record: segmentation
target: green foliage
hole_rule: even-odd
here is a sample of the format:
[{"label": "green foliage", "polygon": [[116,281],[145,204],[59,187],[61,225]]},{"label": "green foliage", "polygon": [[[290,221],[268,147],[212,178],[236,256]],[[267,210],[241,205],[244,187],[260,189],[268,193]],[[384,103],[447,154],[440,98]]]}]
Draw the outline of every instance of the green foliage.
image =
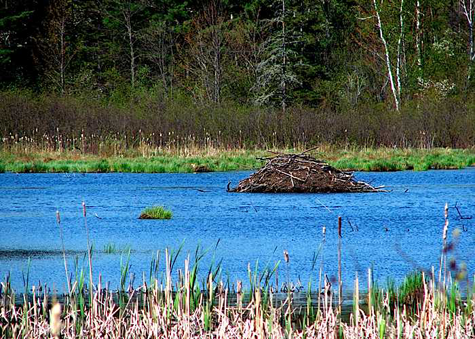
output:
[{"label": "green foliage", "polygon": [[[383,48],[371,1],[330,0],[325,2],[286,0],[256,0],[241,2],[185,2],[173,0],[133,1],[129,0],[83,1],[60,0],[52,2],[28,1],[10,2],[0,8],[0,87],[24,87],[49,91],[61,85],[62,94],[93,96],[123,104],[133,101],[138,91],[154,89],[163,97],[176,99],[177,92],[192,94],[192,99],[201,104],[225,102],[291,105],[329,106],[354,105],[362,99],[367,103],[385,102],[387,107],[391,106]],[[394,68],[398,65],[396,54],[399,38],[403,39],[403,50],[401,78],[401,101],[407,101],[415,96],[440,96],[441,85],[450,88],[442,94],[464,93],[473,83],[468,57],[468,25],[464,16],[453,4],[430,0],[414,2],[406,0],[400,14],[400,2],[378,2],[384,32],[391,54],[390,60]],[[401,33],[399,18],[403,18],[404,26]],[[420,25],[416,26],[418,12],[420,12]],[[65,64],[59,68],[59,59]]]},{"label": "green foliage", "polygon": [[[20,138],[31,138],[41,145],[80,149],[80,138],[95,139],[96,145],[80,152],[102,153],[105,148],[112,153],[136,146],[147,138],[148,144],[176,147],[188,143],[237,147],[293,147],[297,145],[324,143],[343,145],[429,148],[438,147],[465,148],[474,145],[475,107],[471,89],[475,82],[474,69],[469,57],[469,26],[463,13],[450,2],[405,0],[402,9],[399,1],[378,1],[383,33],[388,47],[386,51],[381,38],[372,1],[329,0],[325,1],[270,0],[187,2],[172,0],[134,1],[130,0],[84,1],[61,0],[51,1],[26,0],[5,2],[0,8],[0,93],[0,139],[19,143]],[[88,167],[87,171],[182,172],[192,171],[190,164],[175,162],[170,164],[112,163],[99,162]],[[444,168],[454,166],[442,158],[414,163],[372,161],[360,165],[365,170],[386,170]],[[17,171],[85,171],[84,165],[59,164],[46,166],[30,163]],[[386,64],[386,52],[398,84],[401,105],[399,113],[394,111]],[[239,164],[211,163],[211,170],[229,170],[242,168]],[[453,167],[465,166],[462,161]]]},{"label": "green foliage", "polygon": [[[267,155],[265,151],[227,151],[221,150],[218,155],[209,155],[203,154],[190,157],[168,154],[144,157],[139,150],[129,149],[130,154],[128,158],[114,157],[104,158],[96,156],[90,156],[73,160],[69,157],[76,157],[75,153],[64,152],[60,155],[55,155],[59,159],[53,160],[49,159],[50,154],[31,154],[32,160],[25,161],[22,157],[22,153],[8,152],[0,153],[0,172],[31,173],[121,172],[130,173],[190,173],[202,167],[208,171],[254,170],[262,166],[264,161],[258,159]],[[393,171],[408,170],[449,169],[464,168],[475,164],[475,153],[470,150],[435,149],[431,150],[407,149],[389,149],[385,148],[373,149],[360,149],[356,148],[352,150],[330,150],[316,154],[317,157],[327,160],[332,166],[344,170],[371,171]],[[290,149],[283,152],[297,152],[300,150]]]},{"label": "green foliage", "polygon": [[171,219],[172,217],[172,213],[170,210],[166,210],[163,206],[154,206],[152,207],[148,207],[143,210],[140,215],[139,219]]},{"label": "green foliage", "polygon": [[120,248],[114,243],[109,243],[105,245],[104,246],[103,252],[106,254],[128,253],[129,253],[131,249],[130,246],[125,246],[124,248]]}]

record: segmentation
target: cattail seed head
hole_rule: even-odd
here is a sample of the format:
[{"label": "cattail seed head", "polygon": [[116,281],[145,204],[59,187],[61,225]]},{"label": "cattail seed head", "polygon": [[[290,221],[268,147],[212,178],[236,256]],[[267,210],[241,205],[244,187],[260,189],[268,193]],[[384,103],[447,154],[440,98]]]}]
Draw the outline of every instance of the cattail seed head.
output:
[{"label": "cattail seed head", "polygon": [[448,228],[449,224],[449,221],[446,219],[443,231],[443,240],[445,241],[447,237]]},{"label": "cattail seed head", "polygon": [[289,263],[289,255],[287,250],[284,250],[283,255],[284,253],[284,259],[286,263]]},{"label": "cattail seed head", "polygon": [[452,235],[453,238],[457,238],[459,237],[461,233],[460,229],[457,228],[453,230]]},{"label": "cattail seed head", "polygon": [[446,220],[448,217],[448,203],[446,203],[445,206],[444,216]]},{"label": "cattail seed head", "polygon": [[50,312],[50,329],[51,333],[54,338],[58,338],[60,337],[61,327],[61,306],[60,304],[56,302],[53,306]]},{"label": "cattail seed head", "polygon": [[60,213],[58,209],[56,212],[56,219],[58,224],[62,223],[61,222]]},{"label": "cattail seed head", "polygon": [[84,201],[82,202],[83,212],[83,216],[86,217],[86,205]]}]

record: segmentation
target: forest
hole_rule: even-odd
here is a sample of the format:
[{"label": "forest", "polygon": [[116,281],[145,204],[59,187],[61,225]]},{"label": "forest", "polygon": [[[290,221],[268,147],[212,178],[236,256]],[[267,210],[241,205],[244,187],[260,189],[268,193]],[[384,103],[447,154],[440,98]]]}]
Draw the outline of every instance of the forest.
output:
[{"label": "forest", "polygon": [[35,143],[54,141],[65,149],[81,138],[103,140],[120,139],[132,143],[144,140],[154,145],[194,143],[200,145],[212,142],[222,146],[243,147],[287,146],[324,143],[344,145],[433,148],[438,147],[466,148],[473,146],[475,139],[474,51],[473,20],[475,9],[474,0],[251,0],[247,1],[221,0],[191,1],[160,0],[0,0],[0,134],[4,145],[25,140]]}]

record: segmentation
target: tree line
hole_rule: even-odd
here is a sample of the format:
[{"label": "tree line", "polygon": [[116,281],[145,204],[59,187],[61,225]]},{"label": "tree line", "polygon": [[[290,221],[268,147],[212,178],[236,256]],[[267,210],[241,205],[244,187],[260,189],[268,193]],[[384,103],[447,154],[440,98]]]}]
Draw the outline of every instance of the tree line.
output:
[{"label": "tree line", "polygon": [[[474,84],[473,64],[475,57],[473,29],[474,0],[227,0],[0,0],[0,90],[5,91],[19,90],[37,94],[92,99],[118,106],[133,104],[145,97],[164,102],[180,102],[197,107],[245,107],[249,109],[271,109],[279,119],[286,118],[291,110],[302,109],[337,112],[351,110],[356,118],[363,115],[367,106],[376,111],[404,111],[404,107],[419,108],[426,102],[454,100],[469,102]],[[474,122],[473,111],[469,110],[464,123]],[[464,143],[471,144],[473,136]]]}]

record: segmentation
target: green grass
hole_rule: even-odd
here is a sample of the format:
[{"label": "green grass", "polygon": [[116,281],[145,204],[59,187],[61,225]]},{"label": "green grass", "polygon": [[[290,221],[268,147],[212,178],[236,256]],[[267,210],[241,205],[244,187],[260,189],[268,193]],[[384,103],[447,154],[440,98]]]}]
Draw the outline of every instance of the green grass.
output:
[{"label": "green grass", "polygon": [[126,253],[130,251],[131,250],[130,245],[128,245],[123,248],[121,248],[117,247],[115,243],[109,243],[105,245],[104,246],[103,252],[106,254],[109,254]]},{"label": "green grass", "polygon": [[475,151],[471,149],[464,150],[454,149],[433,149],[429,150],[423,149],[363,149],[352,151],[343,151],[337,152],[331,156],[329,163],[334,167],[345,170],[368,171],[397,171],[408,170],[423,171],[431,169],[459,169],[475,165]]},{"label": "green grass", "polygon": [[[0,152],[0,172],[31,173],[102,173],[113,172],[136,173],[192,173],[197,168],[204,168],[208,171],[254,170],[261,167],[265,163],[257,158],[273,156],[264,150],[220,150],[216,149],[212,151],[196,151],[191,155],[177,154],[177,152],[159,152],[149,157],[138,155],[104,157],[88,154],[83,155],[72,152],[32,152],[24,153]],[[358,171],[394,171],[411,170],[422,171],[432,169],[458,169],[475,165],[475,149],[460,150],[456,149],[403,149],[381,148],[373,149],[365,148],[343,149],[336,149],[329,146],[323,146],[309,154],[319,159],[324,160],[338,169]],[[281,152],[297,153],[302,150],[281,150]]]},{"label": "green grass", "polygon": [[140,215],[139,219],[171,219],[172,217],[172,213],[170,210],[166,210],[163,206],[154,206],[152,207],[148,207],[143,210]]}]

